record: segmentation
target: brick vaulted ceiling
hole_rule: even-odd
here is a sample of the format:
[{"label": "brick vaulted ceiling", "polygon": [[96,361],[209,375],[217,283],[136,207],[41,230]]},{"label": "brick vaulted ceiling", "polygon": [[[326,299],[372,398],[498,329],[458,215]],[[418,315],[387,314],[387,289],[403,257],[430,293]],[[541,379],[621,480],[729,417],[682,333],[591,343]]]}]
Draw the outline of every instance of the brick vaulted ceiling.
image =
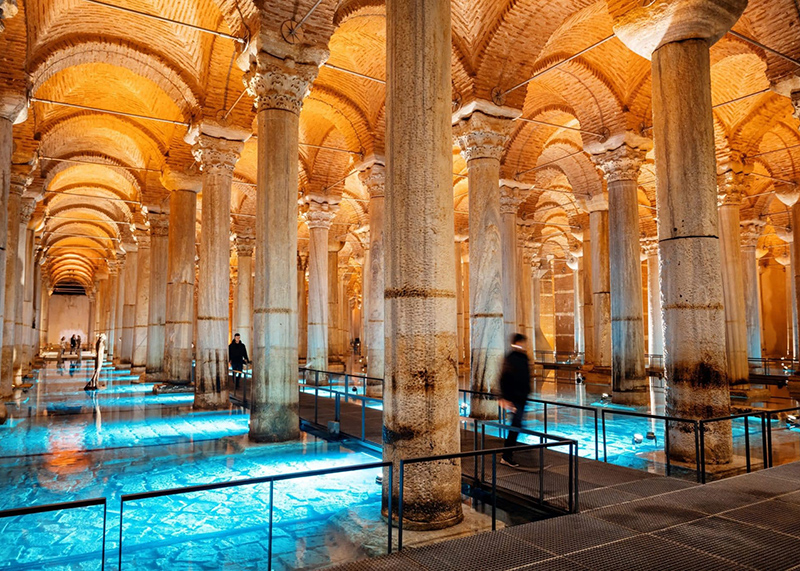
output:
[{"label": "brick vaulted ceiling", "polygon": [[[15,164],[29,163],[35,180],[30,189],[39,199],[34,221],[47,252],[45,268],[51,277],[73,275],[90,288],[96,274],[132,239],[134,225],[145,225],[144,211],[162,209],[166,196],[158,175],[165,167],[185,169],[193,162],[182,124],[216,116],[231,107],[244,90],[237,56],[262,25],[278,31],[284,21],[303,17],[316,0],[103,0],[111,4],[162,17],[163,22],[83,0],[18,0],[19,12],[0,35],[0,87],[28,90],[31,97],[129,113],[125,116],[37,102],[31,104],[28,120],[15,126]],[[540,255],[567,256],[586,222],[585,199],[604,190],[603,179],[583,149],[600,135],[630,130],[647,136],[651,125],[650,64],[613,38],[506,95],[505,105],[517,108],[523,117],[552,125],[517,121],[502,161],[502,176],[531,186],[521,210]],[[315,82],[301,113],[300,187],[297,193],[326,192],[343,195],[331,239],[345,242],[340,263],[360,263],[369,196],[352,173],[364,156],[383,154],[385,111],[385,5],[379,0],[324,0],[304,26],[304,41],[328,46],[330,56]],[[508,89],[614,34],[606,0],[452,0],[452,56],[454,108]],[[770,89],[771,84],[799,72],[795,64],[729,34],[712,48],[712,96],[715,107],[716,140],[720,159],[733,153],[750,157],[754,175],[749,177],[742,217],[768,221],[762,247],[781,248],[780,231],[788,224],[786,208],[770,193],[786,181],[800,181],[800,133],[790,100]],[[793,58],[800,59],[800,14],[795,0],[752,0],[734,30]],[[257,142],[249,140],[236,168],[232,205],[235,227],[254,211]],[[468,203],[465,163],[453,146],[453,190],[458,234],[466,234]],[[654,235],[654,174],[651,160],[641,171],[639,196],[642,235]],[[253,128],[252,98],[245,94],[228,116],[233,124]],[[242,43],[167,21],[181,22],[241,38]],[[158,117],[177,123],[151,121],[131,115]],[[304,249],[305,226],[297,223]],[[349,150],[346,154],[317,147]]]}]

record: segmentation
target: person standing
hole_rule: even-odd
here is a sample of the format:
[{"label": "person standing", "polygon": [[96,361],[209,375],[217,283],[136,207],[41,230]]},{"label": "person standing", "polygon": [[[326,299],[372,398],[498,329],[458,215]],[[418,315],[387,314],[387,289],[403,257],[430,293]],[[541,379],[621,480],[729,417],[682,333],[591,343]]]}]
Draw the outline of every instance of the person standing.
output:
[{"label": "person standing", "polygon": [[76,347],[77,361],[80,367],[80,364],[82,360],[82,340],[80,335],[78,335],[76,339]]},{"label": "person standing", "polygon": [[66,349],[66,339],[63,335],[59,342],[57,358],[57,365],[59,368],[63,366],[63,362],[64,352]]},{"label": "person standing", "polygon": [[[526,349],[527,339],[524,335],[517,333],[512,336],[511,350],[506,356],[503,363],[499,382],[500,394],[499,402],[502,408],[513,413],[511,427],[521,428],[527,398],[531,390],[530,373],[530,364]],[[513,430],[509,430],[504,445],[505,449],[516,445],[519,433]],[[512,452],[503,452],[500,463],[514,468],[520,465],[514,461]]]},{"label": "person standing", "polygon": [[77,335],[73,334],[70,339],[70,354],[71,356],[74,352],[76,347],[76,336]]},{"label": "person standing", "polygon": [[96,343],[95,368],[91,378],[84,388],[84,390],[97,390],[99,379],[105,356],[105,351],[106,337],[104,333],[101,333],[98,337]]},{"label": "person standing", "polygon": [[245,344],[241,342],[240,334],[236,333],[228,348],[230,365],[232,370],[235,384],[234,390],[238,390],[239,385],[239,381],[243,376],[244,365],[249,363],[247,350]]}]

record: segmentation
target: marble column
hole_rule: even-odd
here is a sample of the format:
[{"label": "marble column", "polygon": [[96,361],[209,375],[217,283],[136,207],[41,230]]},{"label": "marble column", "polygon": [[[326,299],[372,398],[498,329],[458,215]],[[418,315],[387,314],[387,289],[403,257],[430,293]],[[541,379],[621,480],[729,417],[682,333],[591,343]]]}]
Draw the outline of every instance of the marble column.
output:
[{"label": "marble column", "polygon": [[534,259],[534,251],[532,247],[527,245],[523,245],[522,261],[523,261],[520,272],[520,288],[522,295],[522,310],[525,327],[522,333],[528,338],[529,355],[533,361],[535,357],[534,349],[535,345],[534,315],[533,290],[532,266]]},{"label": "marble column", "polygon": [[299,115],[303,100],[321,64],[327,57],[327,52],[321,48],[307,45],[290,45],[271,41],[264,27],[257,44],[258,52],[245,79],[250,93],[256,97],[258,131],[255,266],[253,344],[253,381],[251,397],[250,439],[257,441],[284,441],[299,437],[297,370],[298,359],[297,290],[297,219]]},{"label": "marble column", "polygon": [[583,301],[584,297],[583,286],[584,282],[583,275],[583,264],[582,249],[579,249],[571,254],[571,259],[568,259],[568,265],[573,271],[574,311],[574,335],[575,351],[578,353],[585,353],[583,314]]},{"label": "marble column", "polygon": [[322,195],[309,195],[308,200],[308,209],[306,219],[309,231],[309,266],[308,275],[309,287],[307,368],[327,372],[328,366],[330,332],[329,328],[330,312],[329,297],[330,293],[329,248],[329,231],[338,208],[338,202]]},{"label": "marble column", "polygon": [[745,307],[745,298],[740,240],[740,212],[744,182],[742,173],[727,171],[722,178],[718,200],[719,229],[726,338],[726,348],[728,371],[728,379],[733,391],[739,392],[749,389],[749,375],[747,347],[747,331]]},{"label": "marble column", "polygon": [[464,306],[463,283],[462,245],[462,242],[457,235],[454,250],[454,258],[456,269],[456,290],[457,312],[457,349],[459,368],[465,359],[464,348]]},{"label": "marble column", "polygon": [[787,270],[790,271],[792,278],[792,287],[790,288],[793,294],[792,313],[793,319],[794,347],[798,346],[797,335],[800,330],[800,302],[800,247],[797,246],[800,244],[800,201],[791,206],[791,217],[792,239],[790,250],[790,264]]},{"label": "marble column", "polygon": [[23,342],[21,365],[21,377],[29,375],[32,371],[35,352],[33,339],[35,322],[33,301],[35,269],[38,265],[35,259],[35,233],[33,228],[28,228],[26,222],[25,233],[26,239],[24,255],[24,285],[23,289],[21,318],[18,323],[22,333],[21,337]]},{"label": "marble column", "polygon": [[126,252],[125,275],[124,282],[119,286],[125,290],[120,292],[123,298],[121,338],[121,352],[119,356],[119,364],[130,366],[132,361],[135,324],[138,277],[138,245],[125,245]]},{"label": "marble column", "polygon": [[2,396],[11,396],[14,383],[14,358],[16,338],[16,302],[17,292],[22,286],[22,276],[18,269],[18,258],[20,223],[20,218],[22,214],[22,196],[31,180],[28,176],[21,177],[13,175],[11,180],[7,206],[7,222],[8,228],[6,244],[6,260],[4,294],[4,310],[2,349],[0,365],[0,382],[2,386]]},{"label": "marble column", "polygon": [[307,363],[308,318],[308,303],[306,274],[308,267],[308,252],[298,252],[297,263],[298,312],[298,337],[299,357],[301,361]]},{"label": "marble column", "polygon": [[500,204],[501,224],[500,229],[501,239],[502,291],[504,327],[504,348],[506,352],[510,350],[511,336],[518,332],[519,309],[517,305],[517,292],[519,288],[517,222],[517,214],[520,205],[524,200],[519,189],[504,182],[500,187]]},{"label": "marble column", "polygon": [[151,211],[147,213],[150,230],[150,255],[149,296],[147,326],[146,366],[144,380],[160,380],[164,370],[165,333],[167,305],[168,260],[169,215],[166,213]]},{"label": "marble column", "polygon": [[663,324],[661,298],[658,241],[657,237],[650,237],[641,240],[643,251],[647,258],[647,289],[648,311],[648,355],[664,356]]},{"label": "marble column", "polygon": [[471,355],[470,340],[471,335],[470,326],[470,295],[469,278],[470,274],[469,251],[468,237],[462,242],[461,253],[462,275],[462,287],[461,294],[463,310],[463,321],[462,326],[463,330],[462,345],[462,349],[465,363],[468,367]]},{"label": "marble column", "polygon": [[135,300],[133,346],[131,360],[131,372],[135,374],[146,373],[149,318],[151,268],[151,244],[149,232],[142,219],[137,225],[136,233],[138,245],[138,257],[137,280]]},{"label": "marble column", "polygon": [[36,199],[29,196],[23,196],[21,203],[20,210],[15,277],[17,284],[15,295],[15,325],[13,363],[14,386],[22,384],[22,379],[27,363],[25,359],[28,353],[27,348],[27,332],[31,323],[26,324],[25,305],[24,300],[25,292],[32,277],[29,270],[32,266],[32,241],[28,227],[29,222],[36,207]]},{"label": "marble column", "polygon": [[[451,5],[449,0],[389,0],[387,7],[387,98],[386,134],[387,162],[385,212],[385,324],[386,336],[384,406],[384,459],[397,465],[402,458],[460,452],[457,391],[455,269],[452,259],[454,236],[454,215],[452,185],[451,68]],[[420,464],[406,472],[404,486],[404,524],[407,529],[434,529],[452,526],[462,521],[460,460]],[[384,503],[389,492],[396,499],[396,490],[388,491],[388,478],[384,476]],[[492,311],[501,314],[501,304]],[[497,327],[502,334],[502,320]]]},{"label": "marble column", "polygon": [[[384,251],[384,207],[385,185],[385,166],[379,162],[373,162],[370,166],[363,170],[359,176],[362,185],[370,195],[369,208],[369,265],[368,270],[370,287],[368,293],[369,297],[366,338],[367,348],[367,376],[379,379],[384,379],[384,348],[385,338],[384,317],[385,313],[384,302],[384,266],[385,262]],[[367,389],[370,397],[379,395],[381,391],[379,383],[368,383]]]},{"label": "marble column", "polygon": [[114,345],[115,349],[114,354],[113,364],[117,366],[121,365],[125,350],[123,340],[123,336],[125,325],[125,316],[124,312],[125,300],[125,296],[128,290],[127,281],[130,274],[130,268],[129,259],[135,259],[135,256],[128,256],[128,249],[125,244],[121,244],[123,251],[122,255],[118,253],[119,269],[119,273],[116,286],[114,312],[115,316],[114,323]]},{"label": "marble column", "polygon": [[226,409],[230,407],[228,387],[229,368],[228,364],[230,273],[230,225],[231,191],[234,167],[244,147],[244,142],[249,136],[249,130],[240,130],[229,127],[224,128],[214,123],[204,122],[198,139],[193,148],[193,153],[203,173],[201,236],[200,244],[195,368],[195,392],[194,407],[198,409]]},{"label": "marble column", "polygon": [[594,364],[596,359],[595,350],[594,313],[594,299],[592,266],[593,262],[592,251],[591,233],[583,233],[582,256],[583,261],[582,276],[583,299],[582,304],[584,339],[584,364]]},{"label": "marble column", "polygon": [[757,244],[765,225],[764,221],[756,219],[741,222],[741,250],[747,334],[747,358],[758,359],[762,358],[761,333],[761,317],[758,266]]},{"label": "marble column", "polygon": [[638,181],[641,165],[645,158],[646,150],[624,143],[618,147],[593,156],[594,160],[605,174],[608,191],[608,210],[609,278],[611,305],[611,349],[613,402],[626,405],[646,405],[650,403],[649,384],[645,364],[644,318],[639,238]]},{"label": "marble column", "polygon": [[611,368],[612,347],[611,304],[609,250],[609,221],[608,202],[605,196],[598,195],[591,198],[588,205],[590,222],[592,306],[592,325],[594,336],[593,345],[594,359],[591,363],[598,367]]},{"label": "marble column", "polygon": [[556,352],[566,355],[575,352],[574,337],[574,280],[571,269],[564,259],[554,259],[551,265],[553,276],[553,287]]},{"label": "marble column", "polygon": [[[167,299],[164,334],[165,345],[164,352],[163,377],[165,381],[175,384],[189,384],[192,380],[192,345],[194,322],[195,255],[197,195],[202,186],[202,178],[195,173],[188,173],[168,170],[161,175],[162,184],[170,191],[167,278]],[[226,237],[226,246],[230,240]]]},{"label": "marble column", "polygon": [[342,338],[342,330],[340,319],[339,252],[343,244],[338,239],[328,243],[328,277],[327,281],[328,293],[328,342],[327,349],[328,365],[331,369],[339,371],[339,367],[343,366],[341,342]]},{"label": "marble column", "polygon": [[237,231],[235,239],[235,244],[238,260],[238,281],[236,291],[236,308],[234,322],[234,334],[239,333],[248,351],[252,351],[252,263],[255,241],[255,232],[250,231]]},{"label": "marble column", "polygon": [[549,273],[548,264],[542,261],[533,263],[532,270],[532,286],[531,290],[533,311],[532,316],[533,332],[534,350],[537,352],[553,352],[553,347],[544,334],[541,321],[542,309],[542,298],[541,285],[542,279]]},{"label": "marble column", "polygon": [[[696,419],[725,416],[731,412],[725,341],[725,321],[717,206],[715,141],[712,109],[709,47],[734,24],[747,5],[747,0],[655,0],[620,13],[622,3],[610,8],[617,37],[639,55],[652,58],[652,106],[662,290],[666,355],[666,378],[670,388],[666,396],[666,413],[671,416]],[[720,422],[709,425],[705,433],[705,459],[710,465],[730,462],[732,455],[731,423]],[[675,423],[670,426],[670,455],[673,459],[695,462],[695,435],[686,424]]]},{"label": "marble column", "polygon": [[107,357],[108,361],[113,362],[115,351],[119,349],[116,337],[117,317],[117,300],[119,293],[120,272],[124,263],[124,256],[116,251],[116,258],[108,261],[109,271],[109,287],[106,304],[106,311],[107,317],[106,321],[108,330],[107,339]]},{"label": "marble column", "polygon": [[[515,242],[507,252],[503,241],[500,192],[500,161],[508,136],[510,118],[498,118],[475,110],[469,115],[458,119],[453,130],[467,165],[470,204],[469,213],[470,269],[470,390],[480,393],[491,393],[497,386],[506,346],[506,320],[503,308],[508,308],[510,321],[510,311],[516,312],[515,294],[504,299],[504,263],[510,261],[514,267]],[[487,419],[497,418],[497,405],[493,399],[472,394],[470,413],[471,417]],[[516,224],[514,219],[512,228],[507,230],[507,241],[516,237]],[[507,273],[515,274],[515,268],[507,268]],[[515,201],[511,198],[505,204],[513,206]]]}]

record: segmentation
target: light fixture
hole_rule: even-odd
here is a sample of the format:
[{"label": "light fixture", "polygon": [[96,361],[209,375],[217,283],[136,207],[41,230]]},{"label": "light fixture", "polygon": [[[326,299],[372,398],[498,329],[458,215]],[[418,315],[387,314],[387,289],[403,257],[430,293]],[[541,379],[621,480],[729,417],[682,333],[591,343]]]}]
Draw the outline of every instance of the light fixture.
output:
[{"label": "light fixture", "polygon": [[610,399],[612,397],[607,393],[602,393],[601,398],[602,401],[606,401]]},{"label": "light fixture", "polygon": [[635,433],[632,438],[632,443],[635,445],[641,444],[643,440],[643,436],[639,433]]}]

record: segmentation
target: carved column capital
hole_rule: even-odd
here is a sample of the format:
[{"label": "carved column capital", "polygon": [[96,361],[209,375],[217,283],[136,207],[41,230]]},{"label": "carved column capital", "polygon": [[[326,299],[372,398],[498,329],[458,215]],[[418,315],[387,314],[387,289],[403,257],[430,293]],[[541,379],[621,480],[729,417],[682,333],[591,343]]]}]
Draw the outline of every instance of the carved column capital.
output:
[{"label": "carved column capital", "polygon": [[747,220],[739,222],[741,228],[740,233],[741,243],[742,247],[756,247],[759,239],[763,232],[765,226],[765,222],[760,220]]},{"label": "carved column capital", "polygon": [[150,227],[150,233],[151,237],[167,237],[169,228],[169,215],[165,213],[152,212],[148,212],[147,216]]},{"label": "carved column capital", "polygon": [[626,144],[623,144],[618,148],[598,154],[592,156],[592,159],[605,175],[607,183],[611,183],[621,181],[638,181],[640,170],[646,156],[646,151]]},{"label": "carved column capital", "polygon": [[36,208],[36,202],[35,198],[29,197],[23,197],[20,206],[19,214],[20,218],[19,223],[26,226],[29,222]]},{"label": "carved column capital", "polygon": [[520,205],[524,202],[524,198],[518,188],[501,185],[500,188],[500,210],[501,214],[511,214],[516,215]]},{"label": "carved column capital", "polygon": [[253,255],[255,244],[255,236],[253,232],[237,232],[235,236],[235,245],[238,257],[252,257]]},{"label": "carved column capital", "polygon": [[377,198],[384,197],[385,193],[385,165],[375,162],[363,170],[359,174],[359,179],[362,185],[370,195],[370,198]]},{"label": "carved column capital", "polygon": [[10,183],[9,192],[12,194],[22,195],[25,191],[33,182],[33,178],[27,174],[22,174],[12,171],[10,177]]},{"label": "carved column capital", "polygon": [[315,195],[311,194],[307,198],[308,209],[305,214],[306,222],[309,229],[330,229],[333,220],[339,208],[339,202],[338,198],[329,196]]},{"label": "carved column capital", "polygon": [[468,162],[474,159],[489,158],[501,160],[505,145],[509,140],[510,133],[514,125],[510,118],[499,118],[476,111],[467,117],[460,119],[453,127],[453,131],[461,150],[462,157]]},{"label": "carved column capital", "polygon": [[5,26],[2,20],[7,20],[13,18],[18,12],[17,0],[0,0],[0,33],[4,30]]},{"label": "carved column capital", "polygon": [[742,197],[745,193],[747,183],[745,173],[739,170],[727,170],[718,177],[718,206],[736,206],[741,205]]},{"label": "carved column capital", "polygon": [[270,109],[280,109],[299,114],[304,100],[308,93],[311,84],[318,74],[319,66],[327,57],[327,50],[316,49],[314,53],[308,53],[311,61],[298,61],[290,57],[280,58],[261,50],[251,63],[250,69],[245,73],[243,80],[249,94],[255,97],[258,111]]},{"label": "carved column capital", "polygon": [[235,165],[239,158],[244,147],[245,142],[214,137],[204,134],[200,134],[197,141],[192,149],[192,153],[195,158],[200,164],[203,172],[215,174],[224,174],[232,176]]},{"label": "carved column capital", "polygon": [[644,237],[640,239],[640,245],[642,252],[642,254],[649,257],[658,253],[658,248],[659,244],[657,236],[651,237]]}]

